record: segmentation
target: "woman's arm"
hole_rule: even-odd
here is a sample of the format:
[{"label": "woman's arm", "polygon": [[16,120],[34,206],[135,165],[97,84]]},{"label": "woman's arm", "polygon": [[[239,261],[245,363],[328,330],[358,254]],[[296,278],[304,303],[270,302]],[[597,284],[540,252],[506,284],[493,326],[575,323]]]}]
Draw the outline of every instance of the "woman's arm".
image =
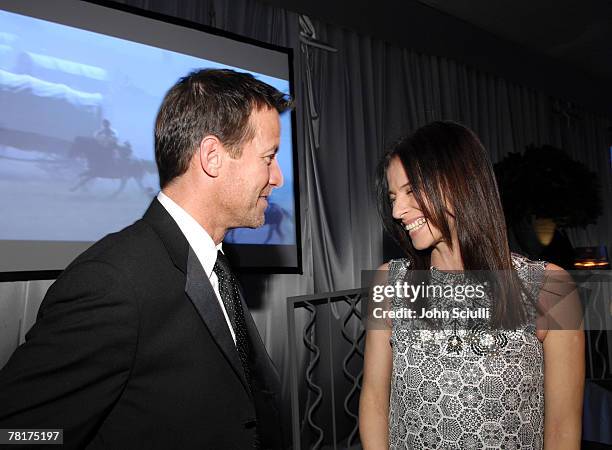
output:
[{"label": "woman's arm", "polygon": [[[359,409],[359,423],[361,442],[364,450],[388,450],[389,446],[388,439],[388,422],[390,389],[392,366],[392,352],[390,344],[391,330],[384,326],[384,321],[366,321],[370,326],[366,333],[364,363],[364,370]],[[387,271],[387,264],[378,269]]]},{"label": "woman's arm", "polygon": [[390,387],[392,364],[392,355],[389,341],[391,330],[368,330],[366,336],[364,362],[364,373],[359,408],[359,423],[361,442],[364,450],[388,450],[389,446],[388,439],[388,422]]},{"label": "woman's arm", "polygon": [[[581,327],[581,314],[580,301],[570,276],[561,268],[549,263],[546,268],[555,280],[546,291],[563,292],[563,297],[556,307],[549,311],[551,317],[559,324],[569,324],[558,329],[549,329],[543,343],[544,353],[544,392],[545,398],[544,445],[545,450],[580,450],[584,380],[585,375],[584,334]],[[559,288],[560,284],[566,287]],[[578,325],[571,326],[572,322]]]}]

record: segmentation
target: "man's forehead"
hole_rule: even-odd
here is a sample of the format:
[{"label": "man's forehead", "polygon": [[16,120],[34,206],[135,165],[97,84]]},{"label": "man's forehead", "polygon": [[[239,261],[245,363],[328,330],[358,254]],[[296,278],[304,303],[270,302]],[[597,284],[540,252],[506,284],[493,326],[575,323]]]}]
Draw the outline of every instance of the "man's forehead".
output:
[{"label": "man's forehead", "polygon": [[250,125],[259,133],[273,135],[280,134],[280,116],[275,109],[270,109],[268,110],[253,111],[249,119]]}]

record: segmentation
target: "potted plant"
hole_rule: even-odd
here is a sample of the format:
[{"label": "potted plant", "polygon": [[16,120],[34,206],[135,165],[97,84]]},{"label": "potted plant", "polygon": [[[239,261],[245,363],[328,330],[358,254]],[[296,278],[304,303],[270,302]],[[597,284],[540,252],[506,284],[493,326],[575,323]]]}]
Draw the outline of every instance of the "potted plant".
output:
[{"label": "potted plant", "polygon": [[528,221],[534,228],[539,242],[544,246],[549,244],[557,227],[584,227],[595,222],[602,211],[600,188],[597,175],[582,163],[573,159],[564,150],[548,145],[538,147],[529,145],[523,153],[510,153],[501,161],[494,166],[508,227],[515,228]]}]

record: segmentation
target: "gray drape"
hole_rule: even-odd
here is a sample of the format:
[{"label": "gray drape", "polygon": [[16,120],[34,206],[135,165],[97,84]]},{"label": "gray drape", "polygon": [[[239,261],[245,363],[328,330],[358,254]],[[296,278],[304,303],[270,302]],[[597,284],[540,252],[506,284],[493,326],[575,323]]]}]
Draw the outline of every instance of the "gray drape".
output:
[{"label": "gray drape", "polygon": [[[583,111],[568,120],[554,105],[564,104],[546,95],[476,70],[446,58],[424,55],[313,20],[318,40],[339,50],[336,54],[312,46],[310,64],[306,66],[299,38],[298,15],[251,0],[186,0],[178,2],[155,0],[124,0],[127,4],[205,24],[274,44],[293,48],[296,61],[297,110],[302,242],[304,275],[274,275],[243,278],[253,315],[268,349],[283,379],[285,404],[288,404],[288,356],[285,300],[288,296],[358,287],[361,270],[375,268],[382,262],[382,232],[376,213],[373,192],[374,166],[383,149],[403,134],[432,120],[449,119],[461,122],[476,130],[495,162],[509,152],[522,150],[526,144],[550,144],[564,148],[599,174],[603,188],[605,211],[598,223],[583,230],[569,230],[574,245],[606,244],[612,250],[612,177],[610,171],[607,128],[611,120]],[[19,321],[25,311],[38,305],[50,282],[36,281],[24,283],[0,283],[0,332],[13,336],[13,341],[0,341],[0,365],[4,363],[19,337]],[[312,104],[308,98],[305,83],[308,68],[312,89]],[[318,113],[319,121],[314,120],[312,105]],[[31,321],[31,313],[23,328]]]}]

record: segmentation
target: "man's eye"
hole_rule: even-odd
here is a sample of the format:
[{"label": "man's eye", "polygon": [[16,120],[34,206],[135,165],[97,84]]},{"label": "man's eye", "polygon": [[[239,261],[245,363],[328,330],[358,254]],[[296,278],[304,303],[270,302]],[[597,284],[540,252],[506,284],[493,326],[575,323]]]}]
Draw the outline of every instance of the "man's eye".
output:
[{"label": "man's eye", "polygon": [[271,162],[275,159],[275,155],[273,153],[272,155],[268,155],[264,157],[264,158],[267,163],[267,164],[271,164]]}]

